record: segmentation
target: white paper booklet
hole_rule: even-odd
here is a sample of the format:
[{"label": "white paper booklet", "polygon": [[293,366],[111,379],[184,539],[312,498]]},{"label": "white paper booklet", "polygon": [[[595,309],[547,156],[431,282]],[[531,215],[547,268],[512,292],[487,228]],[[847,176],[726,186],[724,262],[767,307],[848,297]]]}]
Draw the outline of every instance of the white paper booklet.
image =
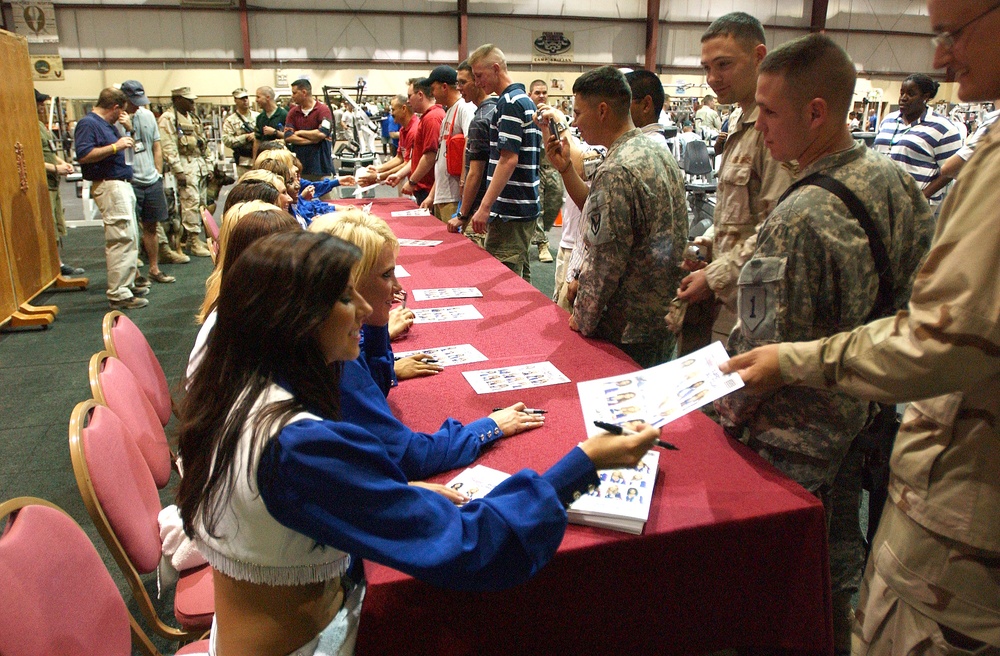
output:
[{"label": "white paper booklet", "polygon": [[410,277],[410,275],[405,269],[405,268],[400,265],[396,265],[394,272],[396,277],[399,278],[406,277]]},{"label": "white paper booklet", "polygon": [[477,465],[463,471],[445,485],[466,495],[471,499],[481,498],[486,495],[502,482],[511,476],[504,472],[481,465]]},{"label": "white paper booklet", "polygon": [[700,407],[743,387],[743,382],[737,374],[723,374],[717,367],[730,358],[720,341],[681,358],[637,372],[577,383],[585,422],[590,436],[602,431],[592,423],[596,420],[618,424],[640,419],[658,428]]},{"label": "white paper booklet", "polygon": [[458,298],[470,298],[483,297],[482,291],[475,287],[457,287],[453,288],[443,288],[415,289],[411,292],[414,301],[421,301],[436,300]]},{"label": "white paper booklet", "polygon": [[435,308],[425,308],[413,310],[415,317],[413,322],[417,324],[424,323],[431,323],[478,319],[484,318],[475,307],[471,305],[462,305],[460,306],[451,306]]},{"label": "white paper booklet", "polygon": [[626,468],[599,470],[600,486],[590,493],[582,496],[567,509],[569,523],[601,527],[640,535],[648,518],[658,465],[659,451],[652,449],[645,454],[636,468]]},{"label": "white paper booklet", "polygon": [[568,383],[570,380],[552,364],[548,361],[493,369],[461,372],[478,394],[485,394],[489,393]]},{"label": "white paper booklet", "polygon": [[393,353],[397,359],[421,353],[431,356],[442,366],[448,366],[485,361],[489,359],[470,344],[463,344],[450,346],[436,347],[419,350],[399,352]]},{"label": "white paper booklet", "polygon": [[418,209],[395,211],[391,212],[391,217],[393,218],[417,216],[432,216],[431,212],[423,208],[418,208]]}]

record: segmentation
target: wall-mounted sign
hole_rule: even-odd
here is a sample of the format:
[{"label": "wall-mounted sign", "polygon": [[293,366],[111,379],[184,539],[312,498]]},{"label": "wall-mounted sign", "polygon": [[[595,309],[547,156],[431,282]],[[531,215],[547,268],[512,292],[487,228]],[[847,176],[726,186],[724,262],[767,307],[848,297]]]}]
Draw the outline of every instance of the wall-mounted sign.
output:
[{"label": "wall-mounted sign", "polygon": [[562,63],[573,62],[572,33],[560,32],[533,32],[532,62],[537,63],[555,62]]},{"label": "wall-mounted sign", "polygon": [[64,76],[63,64],[61,56],[55,55],[33,55],[30,57],[32,69],[33,80],[38,81],[61,81],[65,79]]},{"label": "wall-mounted sign", "polygon": [[52,2],[14,2],[12,7],[14,22],[14,31],[18,34],[24,35],[29,43],[58,43],[59,41],[54,8]]}]

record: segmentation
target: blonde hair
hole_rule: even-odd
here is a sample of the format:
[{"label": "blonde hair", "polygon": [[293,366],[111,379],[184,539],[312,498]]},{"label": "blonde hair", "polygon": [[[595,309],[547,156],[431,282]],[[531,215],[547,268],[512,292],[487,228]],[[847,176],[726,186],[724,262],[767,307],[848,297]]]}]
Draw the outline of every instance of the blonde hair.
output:
[{"label": "blonde hair", "polygon": [[234,204],[224,215],[220,229],[218,243],[219,249],[214,268],[206,281],[206,294],[196,319],[198,324],[202,324],[216,306],[221,286],[221,281],[229,239],[237,223],[245,216],[255,211],[275,209],[282,211],[276,205],[258,200]]},{"label": "blonde hair", "polygon": [[355,280],[362,280],[372,273],[385,244],[389,244],[394,253],[398,253],[399,246],[398,239],[384,220],[357,208],[344,208],[337,211],[315,217],[309,227],[310,232],[323,232],[336,236],[357,246],[362,251],[362,256],[355,268]]},{"label": "blonde hair", "polygon": [[296,170],[295,160],[295,156],[289,151],[285,149],[274,149],[272,150],[266,150],[259,153],[254,163],[254,169],[260,169],[264,161],[271,160],[278,160],[287,166],[290,172]]},{"label": "blonde hair", "polygon": [[492,44],[484,44],[471,53],[468,58],[468,62],[470,66],[474,66],[482,64],[487,64],[491,65],[495,63],[500,65],[502,71],[507,71],[507,66],[505,56],[503,52],[499,48]]}]

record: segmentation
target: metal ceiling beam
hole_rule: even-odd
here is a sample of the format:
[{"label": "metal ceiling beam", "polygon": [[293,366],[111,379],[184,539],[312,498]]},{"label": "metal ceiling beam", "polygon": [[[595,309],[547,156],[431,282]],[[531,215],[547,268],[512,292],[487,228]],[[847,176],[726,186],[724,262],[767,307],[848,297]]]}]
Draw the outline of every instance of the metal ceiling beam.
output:
[{"label": "metal ceiling beam", "polygon": [[246,0],[239,0],[239,8],[242,46],[243,52],[243,66],[246,70],[252,68],[251,48],[250,45],[248,21],[247,8]]},{"label": "metal ceiling beam", "polygon": [[458,0],[458,27],[459,35],[458,44],[458,58],[460,62],[465,60],[468,56],[468,0]]},{"label": "metal ceiling beam", "polygon": [[810,28],[810,32],[814,33],[825,31],[829,4],[829,0],[813,0],[812,5]]},{"label": "metal ceiling beam", "polygon": [[647,0],[646,28],[645,51],[645,69],[655,73],[658,61],[659,24],[660,6],[660,0]]}]

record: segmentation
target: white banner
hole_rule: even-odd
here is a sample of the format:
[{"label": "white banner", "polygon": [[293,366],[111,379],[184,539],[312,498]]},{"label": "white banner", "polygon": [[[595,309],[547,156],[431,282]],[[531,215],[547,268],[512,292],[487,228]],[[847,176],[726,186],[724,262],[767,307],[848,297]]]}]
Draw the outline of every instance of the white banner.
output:
[{"label": "white banner", "polygon": [[12,7],[14,22],[14,31],[18,34],[24,35],[29,43],[59,43],[54,7],[51,2],[14,2]]},{"label": "white banner", "polygon": [[533,31],[532,58],[532,63],[566,63],[573,62],[573,33],[561,32],[549,32]]}]

